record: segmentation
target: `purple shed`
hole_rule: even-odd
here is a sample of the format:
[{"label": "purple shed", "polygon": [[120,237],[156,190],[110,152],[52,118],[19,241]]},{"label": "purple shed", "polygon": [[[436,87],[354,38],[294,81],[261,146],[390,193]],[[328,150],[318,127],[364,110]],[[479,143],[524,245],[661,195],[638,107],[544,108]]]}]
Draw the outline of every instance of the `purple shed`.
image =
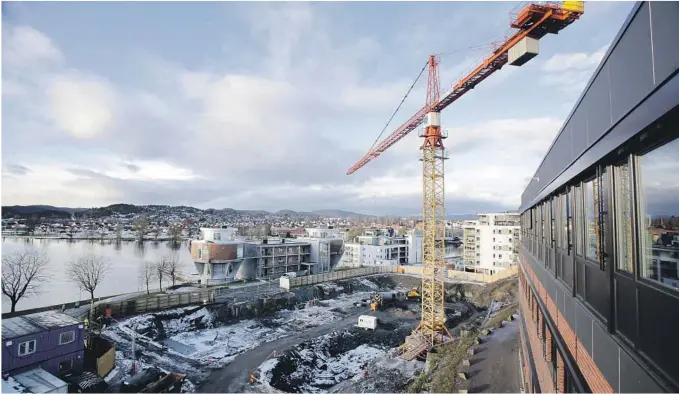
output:
[{"label": "purple shed", "polygon": [[2,373],[17,373],[38,366],[55,376],[59,376],[69,372],[81,372],[83,367],[85,332],[83,323],[64,313],[53,311],[44,312],[10,318],[2,320]]}]

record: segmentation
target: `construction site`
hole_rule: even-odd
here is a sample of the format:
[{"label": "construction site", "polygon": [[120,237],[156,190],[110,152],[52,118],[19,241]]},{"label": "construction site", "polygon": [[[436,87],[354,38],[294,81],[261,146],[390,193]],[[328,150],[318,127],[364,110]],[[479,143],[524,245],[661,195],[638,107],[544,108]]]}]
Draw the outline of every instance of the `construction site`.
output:
[{"label": "construction site", "polygon": [[[502,41],[491,44],[491,53],[467,75],[443,90],[439,80],[440,55],[430,55],[403,99],[401,105],[426,70],[428,76],[424,106],[387,137],[380,139],[401,106],[397,108],[367,153],[347,171],[347,175],[354,174],[423,123],[418,133],[423,139],[420,151],[422,166],[422,266],[419,277],[398,274],[365,277],[301,287],[246,303],[192,307],[131,318],[104,331],[103,335],[114,341],[121,351],[116,370],[107,378],[112,387],[124,383],[131,366],[150,364],[170,370],[180,368],[186,375],[183,391],[216,392],[274,391],[283,392],[414,392],[520,391],[518,357],[518,329],[513,319],[516,308],[516,278],[510,278],[483,286],[450,282],[445,264],[445,180],[444,162],[449,157],[443,142],[448,136],[441,123],[441,112],[506,65],[521,66],[539,54],[540,40],[549,35],[555,35],[578,19],[584,12],[584,2],[567,1],[534,3],[520,6],[511,14],[510,30]],[[124,354],[135,355],[132,359],[122,358]]]},{"label": "construction site", "polygon": [[[467,355],[471,348],[480,349],[478,338],[482,337],[486,348],[496,347],[491,329],[511,330],[503,327],[516,311],[516,279],[512,277],[491,284],[447,283],[444,311],[446,329],[457,338],[409,360],[404,359],[404,341],[419,324],[421,311],[421,279],[415,276],[396,274],[363,277],[297,288],[267,297],[236,304],[214,304],[174,309],[122,319],[101,331],[101,336],[116,345],[116,367],[105,377],[111,391],[121,391],[143,371],[160,370],[185,374],[181,391],[186,392],[362,392],[448,391],[470,387],[474,376],[457,377],[450,375],[451,361],[463,375],[484,358]],[[518,331],[508,332],[510,347],[495,359],[506,366],[507,384],[501,391],[516,391],[518,375],[515,356]],[[444,356],[447,352],[464,356],[454,360]]]}]

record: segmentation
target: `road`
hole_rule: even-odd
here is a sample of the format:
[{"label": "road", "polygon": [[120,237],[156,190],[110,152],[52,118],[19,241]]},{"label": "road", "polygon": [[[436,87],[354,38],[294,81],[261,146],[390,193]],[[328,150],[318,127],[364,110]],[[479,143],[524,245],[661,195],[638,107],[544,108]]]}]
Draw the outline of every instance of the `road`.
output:
[{"label": "road", "polygon": [[274,350],[282,351],[307,340],[327,334],[339,329],[345,328],[357,324],[358,316],[365,313],[365,308],[351,313],[341,320],[306,330],[306,331],[263,344],[236,357],[233,361],[223,368],[212,372],[207,380],[197,388],[195,392],[228,392],[232,393],[245,392],[249,384],[249,373],[255,370],[271,355]]},{"label": "road", "polygon": [[504,327],[496,329],[491,335],[487,337],[487,341],[476,348],[476,353],[471,359],[471,364],[468,374],[468,393],[478,393],[482,392],[495,393],[511,392],[515,393],[520,391],[519,379],[520,375],[518,359],[519,343],[519,337],[518,322],[515,320],[510,322]]}]

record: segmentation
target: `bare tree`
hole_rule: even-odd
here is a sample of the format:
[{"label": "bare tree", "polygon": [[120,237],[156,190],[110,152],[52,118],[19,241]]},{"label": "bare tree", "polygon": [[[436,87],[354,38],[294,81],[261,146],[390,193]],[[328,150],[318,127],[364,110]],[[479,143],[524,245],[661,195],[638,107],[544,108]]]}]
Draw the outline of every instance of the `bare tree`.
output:
[{"label": "bare tree", "polygon": [[182,231],[182,225],[179,223],[172,223],[168,228],[168,235],[170,236],[171,242],[175,244],[179,243]]},{"label": "bare tree", "polygon": [[149,225],[150,223],[148,219],[144,218],[140,218],[134,222],[133,227],[134,230],[137,234],[137,238],[139,242],[143,242],[144,238],[147,234],[149,230]]},{"label": "bare tree", "polygon": [[174,286],[180,269],[182,265],[177,253],[170,253],[164,256],[165,264],[165,272],[170,278],[172,282],[172,286]]},{"label": "bare tree", "polygon": [[111,267],[110,261],[105,257],[89,253],[85,253],[76,259],[69,262],[66,271],[68,278],[73,282],[79,285],[80,288],[90,293],[91,300],[90,319],[93,319],[94,292],[102,281],[105,275]]},{"label": "bare tree", "polygon": [[50,278],[46,269],[49,262],[49,258],[45,253],[32,248],[26,248],[25,250],[8,254],[2,256],[2,281],[1,285],[2,293],[11,301],[11,312],[15,312],[18,301],[24,297],[37,293],[40,285]]},{"label": "bare tree", "polygon": [[123,226],[121,222],[119,220],[116,225],[116,242],[121,242],[122,238]]},{"label": "bare tree", "polygon": [[149,287],[151,282],[155,277],[155,268],[153,263],[149,261],[144,261],[139,268],[139,280],[146,286],[147,294],[151,294],[150,293]]},{"label": "bare tree", "polygon": [[166,275],[168,263],[167,257],[163,254],[159,254],[156,259],[156,260],[153,264],[153,269],[155,276],[159,281],[159,288],[162,292],[162,281],[164,276]]}]

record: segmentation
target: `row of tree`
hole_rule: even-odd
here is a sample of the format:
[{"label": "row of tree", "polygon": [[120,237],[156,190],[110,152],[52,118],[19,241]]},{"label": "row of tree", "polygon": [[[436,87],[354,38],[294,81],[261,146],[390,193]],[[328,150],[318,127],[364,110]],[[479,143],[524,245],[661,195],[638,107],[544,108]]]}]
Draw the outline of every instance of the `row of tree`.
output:
[{"label": "row of tree", "polygon": [[[2,255],[2,277],[1,288],[3,295],[11,302],[11,312],[15,312],[17,303],[22,299],[41,292],[41,287],[52,278],[48,265],[50,260],[46,253],[35,248],[28,247],[22,251]],[[112,267],[110,260],[106,257],[90,253],[86,253],[68,262],[66,269],[66,275],[68,279],[90,295],[91,307],[90,315],[94,305],[94,293]],[[140,282],[146,286],[147,294],[150,294],[150,284],[156,278],[159,282],[159,288],[162,292],[163,279],[169,279],[174,287],[182,263],[176,253],[161,253],[152,261],[144,261],[140,268],[139,276]]]}]

